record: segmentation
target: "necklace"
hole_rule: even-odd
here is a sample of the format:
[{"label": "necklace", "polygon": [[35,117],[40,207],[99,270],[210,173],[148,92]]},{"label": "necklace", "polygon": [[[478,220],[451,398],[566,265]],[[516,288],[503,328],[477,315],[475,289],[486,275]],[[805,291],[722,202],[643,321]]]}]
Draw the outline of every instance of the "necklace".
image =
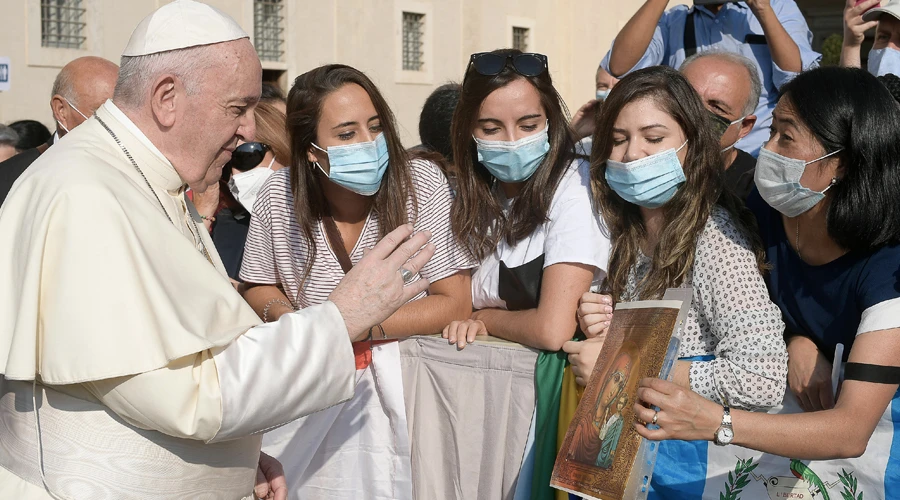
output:
[{"label": "necklace", "polygon": [[797,220],[796,225],[795,247],[798,255],[802,261],[803,259],[800,249],[800,240],[799,235],[800,237],[799,226],[799,220]]},{"label": "necklace", "polygon": [[[95,114],[94,116],[103,127],[111,136],[129,160],[133,166],[141,176],[152,193],[157,200],[160,207],[172,225],[176,225],[173,220],[166,210],[159,197],[156,193],[149,181],[132,156],[116,135],[105,123],[100,117]],[[205,245],[200,235],[199,228],[193,217],[190,217],[194,227],[193,235],[199,243],[197,248],[212,265],[213,262]]]}]

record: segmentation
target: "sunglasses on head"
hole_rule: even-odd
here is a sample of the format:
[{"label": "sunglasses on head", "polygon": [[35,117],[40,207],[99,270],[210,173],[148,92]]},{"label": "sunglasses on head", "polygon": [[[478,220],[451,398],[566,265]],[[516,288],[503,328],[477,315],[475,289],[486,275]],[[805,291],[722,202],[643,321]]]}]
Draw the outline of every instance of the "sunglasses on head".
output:
[{"label": "sunglasses on head", "polygon": [[266,154],[269,149],[267,145],[257,142],[247,142],[238,146],[232,153],[232,157],[225,167],[243,172],[252,169],[261,163]]},{"label": "sunglasses on head", "polygon": [[534,53],[510,54],[504,55],[487,52],[485,53],[477,53],[471,55],[469,65],[474,67],[475,71],[484,76],[494,76],[502,72],[507,65],[511,65],[512,69],[517,73],[523,76],[532,77],[538,76],[548,70],[548,60],[546,55]]}]

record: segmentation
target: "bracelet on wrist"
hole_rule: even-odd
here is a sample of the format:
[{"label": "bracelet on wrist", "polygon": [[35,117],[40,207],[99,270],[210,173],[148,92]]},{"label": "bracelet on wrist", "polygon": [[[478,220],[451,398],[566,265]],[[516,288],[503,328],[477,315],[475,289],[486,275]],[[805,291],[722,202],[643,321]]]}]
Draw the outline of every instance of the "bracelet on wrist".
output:
[{"label": "bracelet on wrist", "polygon": [[295,310],[293,306],[289,303],[284,300],[280,299],[270,299],[266,304],[263,311],[262,319],[264,323],[269,322],[268,317],[269,311],[272,305],[277,304],[283,305],[291,310]]}]

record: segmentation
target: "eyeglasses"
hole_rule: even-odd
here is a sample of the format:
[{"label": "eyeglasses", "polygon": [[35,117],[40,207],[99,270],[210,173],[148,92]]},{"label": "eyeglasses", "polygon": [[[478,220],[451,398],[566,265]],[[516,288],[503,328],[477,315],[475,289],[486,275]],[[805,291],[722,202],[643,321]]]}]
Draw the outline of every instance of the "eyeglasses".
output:
[{"label": "eyeglasses", "polygon": [[226,164],[226,168],[235,169],[242,172],[252,169],[261,163],[270,147],[260,142],[247,142],[238,146],[232,153],[231,160]]},{"label": "eyeglasses", "polygon": [[501,73],[506,66],[511,62],[512,69],[517,73],[523,76],[531,77],[538,76],[548,70],[548,60],[546,55],[534,53],[528,53],[503,55],[487,52],[485,53],[476,53],[471,55],[469,65],[474,67],[475,71],[484,76],[493,76]]}]

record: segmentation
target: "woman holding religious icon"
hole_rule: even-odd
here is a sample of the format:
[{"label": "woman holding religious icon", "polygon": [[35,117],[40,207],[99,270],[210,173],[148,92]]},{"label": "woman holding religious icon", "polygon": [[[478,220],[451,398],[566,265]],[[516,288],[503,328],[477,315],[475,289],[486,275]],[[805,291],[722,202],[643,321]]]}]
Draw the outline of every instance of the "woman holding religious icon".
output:
[{"label": "woman holding religious icon", "polygon": [[[895,204],[900,194],[900,174],[895,163],[900,154],[900,108],[886,87],[864,70],[828,67],[804,73],[784,86],[775,110],[771,138],[761,151],[755,179],[757,189],[747,203],[755,211],[772,270],[768,279],[770,294],[785,316],[790,357],[788,377],[791,391],[777,416],[731,410],[729,427],[724,425],[722,406],[665,381],[645,379],[637,394],[642,402],[660,407],[658,413],[639,404],[634,407],[637,417],[658,423],[659,428],[637,427],[640,434],[650,439],[720,440],[728,433],[727,441],[742,446],[723,449],[731,458],[731,464],[709,462],[710,473],[722,473],[726,465],[734,469],[734,456],[758,464],[757,471],[795,469],[795,459],[804,459],[806,469],[817,472],[824,484],[848,482],[854,498],[893,498],[900,483],[900,470],[893,450],[898,441],[900,350],[900,216]],[[840,343],[844,346],[843,380],[835,402],[831,362]],[[884,82],[897,89],[897,78],[890,75]]]},{"label": "woman holding religious icon", "polygon": [[[592,186],[604,220],[611,233],[612,249],[606,295],[589,293],[582,297],[578,313],[581,328],[592,340],[566,343],[576,376],[586,382],[596,360],[612,315],[613,302],[660,299],[667,288],[693,287],[693,302],[683,330],[679,358],[673,369],[675,382],[710,400],[748,409],[764,409],[780,404],[786,385],[787,357],[782,334],[784,328],[778,308],[770,301],[761,271],[764,262],[752,215],[723,187],[721,158],[717,138],[707,124],[708,116],[691,85],[676,71],[663,66],[637,71],[621,80],[608,97],[596,128],[592,158]],[[673,467],[688,451],[669,445],[661,447],[653,487],[657,495],[681,495],[666,466]]]},{"label": "woman holding religious icon", "polygon": [[[539,458],[533,479],[536,488],[547,488],[555,456],[560,395],[565,359],[556,351],[576,333],[575,311],[578,299],[605,271],[609,241],[603,234],[590,199],[587,158],[577,155],[566,109],[550,78],[547,56],[513,50],[472,54],[463,83],[461,95],[453,120],[452,143],[458,178],[457,192],[452,211],[452,224],[457,238],[481,264],[472,276],[473,312],[468,320],[449,323],[442,335],[462,349],[478,335],[487,334],[541,349],[535,376],[537,392],[536,433],[529,442],[528,457],[533,449]],[[529,458],[516,487],[531,488]]]},{"label": "woman holding religious icon", "polygon": [[[446,179],[436,164],[409,157],[402,147],[391,110],[371,80],[357,69],[341,65],[326,65],[297,77],[288,97],[287,124],[292,151],[290,167],[271,174],[256,199],[240,277],[249,285],[244,297],[266,322],[290,311],[324,302],[346,273],[382,235],[403,224],[413,223],[418,231],[430,231],[436,255],[416,274],[405,272],[404,281],[430,280],[430,288],[370,331],[369,340],[355,344],[357,375],[356,396],[350,401],[265,435],[264,449],[283,462],[293,498],[411,498],[409,445],[396,338],[437,332],[450,321],[467,317],[471,310],[470,269],[477,264],[454,239],[449,220],[451,193]],[[347,478],[339,484],[332,479],[338,476]]]}]

